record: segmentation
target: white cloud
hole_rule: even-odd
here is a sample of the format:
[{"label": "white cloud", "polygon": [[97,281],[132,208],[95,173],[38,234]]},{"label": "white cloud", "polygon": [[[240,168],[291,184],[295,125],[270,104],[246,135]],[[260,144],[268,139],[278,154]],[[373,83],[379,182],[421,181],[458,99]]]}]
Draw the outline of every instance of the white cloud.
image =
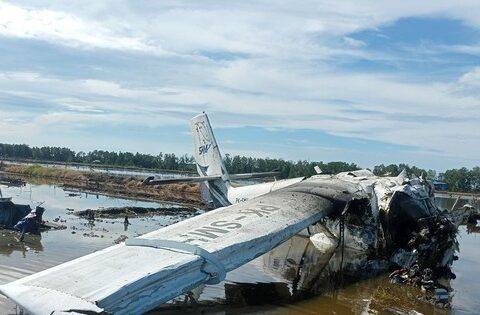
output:
[{"label": "white cloud", "polygon": [[343,40],[347,45],[358,48],[358,47],[362,47],[366,46],[366,43],[360,40],[358,40],[347,36],[343,38]]},{"label": "white cloud", "polygon": [[304,1],[300,3],[293,1],[249,1],[233,2],[203,1],[199,3],[188,1],[166,1],[145,3],[141,5],[127,1],[104,1],[100,3],[92,0],[73,3],[69,1],[51,2],[30,2],[26,5],[19,5],[17,1],[10,3],[0,2],[0,35],[43,40],[62,45],[141,51],[154,54],[166,51],[183,54],[196,54],[203,51],[242,53],[285,58],[325,57],[337,52],[340,47],[330,47],[329,40],[336,37],[345,38],[346,48],[359,48],[362,43],[345,35],[358,31],[376,28],[404,17],[441,15],[463,20],[467,24],[480,27],[480,7],[476,0],[464,1],[460,4],[445,0],[423,3],[414,0],[398,2],[354,1]]},{"label": "white cloud", "polygon": [[0,35],[8,37],[14,37],[41,40],[52,42],[56,44],[78,47],[84,47],[88,48],[92,47],[114,49],[123,49],[140,51],[161,52],[160,47],[150,45],[140,36],[132,36],[124,35],[93,20],[86,20],[65,12],[45,9],[31,9],[2,2],[0,2]]},{"label": "white cloud", "polygon": [[475,67],[474,69],[468,72],[461,76],[459,80],[459,84],[463,85],[480,87],[480,67]]},{"label": "white cloud", "polygon": [[480,95],[480,67],[475,67],[467,72],[463,74],[453,86],[452,89],[459,97],[472,97],[477,105],[478,107],[478,98]]}]

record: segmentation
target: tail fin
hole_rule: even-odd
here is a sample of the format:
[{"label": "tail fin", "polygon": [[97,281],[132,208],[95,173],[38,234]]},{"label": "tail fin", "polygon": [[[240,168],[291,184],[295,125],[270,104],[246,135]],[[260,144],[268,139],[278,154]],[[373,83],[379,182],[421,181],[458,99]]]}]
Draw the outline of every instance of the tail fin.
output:
[{"label": "tail fin", "polygon": [[[201,177],[221,176],[221,179],[212,180],[206,181],[206,189],[209,194],[209,196],[202,193],[204,199],[210,200],[215,208],[217,207],[226,206],[231,204],[228,200],[228,190],[230,187],[230,180],[229,175],[226,169],[208,118],[207,114],[203,113],[191,119],[191,123],[194,145],[194,155],[198,172]],[[205,192],[204,188],[201,192]]]}]

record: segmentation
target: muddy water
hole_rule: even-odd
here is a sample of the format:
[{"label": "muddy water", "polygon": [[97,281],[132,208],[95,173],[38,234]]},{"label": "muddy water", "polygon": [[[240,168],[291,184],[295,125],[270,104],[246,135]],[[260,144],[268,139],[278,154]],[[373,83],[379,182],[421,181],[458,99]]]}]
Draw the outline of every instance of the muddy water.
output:
[{"label": "muddy water", "polygon": [[[239,314],[249,313],[254,314],[390,314],[396,310],[410,311],[414,310],[423,314],[477,314],[480,309],[480,270],[478,262],[480,258],[480,228],[473,226],[462,226],[460,232],[460,259],[454,263],[453,270],[458,277],[449,283],[454,288],[453,311],[445,311],[418,300],[421,293],[418,289],[406,286],[390,284],[386,275],[374,275],[375,266],[358,271],[358,265],[367,259],[355,252],[343,252],[344,260],[340,251],[327,255],[320,252],[304,237],[296,236],[270,252],[228,274],[227,279],[218,285],[201,287],[194,290],[189,300],[195,299],[197,303],[185,302],[185,296],[163,306],[152,314],[176,313]],[[9,188],[0,186],[5,196],[12,196],[14,202],[35,205],[41,201],[46,209],[44,219],[51,221],[59,217],[59,223],[68,226],[65,230],[43,233],[41,237],[27,237],[25,244],[18,243],[18,235],[0,229],[0,285],[111,245],[121,234],[132,238],[185,218],[181,216],[158,216],[147,218],[130,218],[131,226],[125,227],[122,219],[97,220],[93,226],[86,220],[72,215],[69,209],[80,210],[91,208],[118,206],[164,207],[169,205],[86,194],[72,194],[56,186],[27,184],[25,188]],[[15,314],[16,308],[12,302],[0,296],[0,314]],[[450,208],[455,201],[451,199],[438,199],[441,207]]]}]

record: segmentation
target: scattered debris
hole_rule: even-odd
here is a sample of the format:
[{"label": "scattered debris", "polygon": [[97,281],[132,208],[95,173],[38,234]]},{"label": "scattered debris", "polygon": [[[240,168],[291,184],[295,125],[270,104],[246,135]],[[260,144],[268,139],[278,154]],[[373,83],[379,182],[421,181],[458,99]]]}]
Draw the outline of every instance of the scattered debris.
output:
[{"label": "scattered debris", "polygon": [[101,237],[103,238],[104,237],[103,235],[99,235],[95,234],[93,231],[89,233],[83,233],[83,236],[86,237],[98,238]]},{"label": "scattered debris", "polygon": [[20,241],[23,241],[25,233],[37,234],[38,236],[40,233],[40,226],[42,222],[42,217],[45,209],[41,207],[37,207],[33,210],[16,224],[13,228],[21,232],[21,236]]},{"label": "scattered debris", "polygon": [[66,219],[62,219],[61,216],[56,217],[53,221],[56,222],[66,223]]},{"label": "scattered debris", "polygon": [[398,308],[392,307],[387,307],[383,309],[389,313],[397,315],[422,315],[422,313],[416,312],[418,311],[412,310],[406,311]]},{"label": "scattered debris", "polygon": [[128,222],[128,215],[133,216],[169,215],[178,215],[182,217],[188,217],[194,215],[199,214],[199,212],[196,208],[182,207],[161,207],[157,208],[145,207],[134,207],[128,206],[126,207],[113,207],[97,209],[90,209],[79,211],[74,212],[75,215],[92,220],[96,218],[127,218],[124,220]]},{"label": "scattered debris", "polygon": [[89,210],[91,209],[87,210],[87,217],[89,221],[94,221],[95,219],[95,214],[94,210]]},{"label": "scattered debris", "polygon": [[[46,230],[62,230],[67,228],[67,226],[62,224],[59,224],[47,221],[42,221],[42,222],[40,226],[40,231],[42,232]],[[60,222],[66,222],[66,220],[64,220]]]},{"label": "scattered debris", "polygon": [[119,244],[126,241],[128,238],[129,237],[125,235],[121,235],[116,239],[114,241],[115,244]]},{"label": "scattered debris", "polygon": [[438,302],[441,303],[445,304],[449,303],[449,297],[448,292],[446,289],[442,288],[439,288],[435,289],[435,295],[436,297]]}]

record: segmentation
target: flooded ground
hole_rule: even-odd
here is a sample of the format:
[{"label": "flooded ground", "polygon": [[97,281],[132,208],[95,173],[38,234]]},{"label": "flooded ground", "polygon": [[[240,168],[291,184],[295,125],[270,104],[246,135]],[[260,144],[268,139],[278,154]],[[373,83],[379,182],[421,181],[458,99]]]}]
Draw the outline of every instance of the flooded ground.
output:
[{"label": "flooded ground", "polygon": [[[414,310],[423,314],[477,314],[480,307],[480,270],[478,261],[480,257],[480,229],[476,226],[460,226],[460,247],[459,260],[454,263],[453,270],[458,277],[450,282],[454,290],[453,309],[449,311],[439,309],[418,299],[422,294],[419,289],[403,285],[391,284],[386,274],[373,276],[374,269],[358,271],[357,265],[368,258],[353,252],[337,252],[327,255],[320,252],[304,237],[296,236],[270,252],[228,274],[225,281],[217,285],[197,288],[189,298],[182,297],[161,307],[151,314],[177,313],[240,314],[401,314],[397,312]],[[44,219],[66,225],[68,229],[43,233],[41,237],[28,236],[24,244],[18,242],[18,235],[6,230],[0,230],[0,285],[109,246],[121,236],[134,237],[184,219],[185,215],[169,215],[149,217],[129,218],[131,225],[125,226],[122,218],[96,220],[93,224],[72,214],[72,210],[80,210],[113,207],[133,206],[138,207],[175,207],[175,205],[131,200],[81,193],[73,193],[51,185],[29,184],[25,187],[1,187],[4,196],[11,196],[16,203],[29,204],[33,207],[42,202],[46,210]],[[17,310],[12,302],[0,296],[0,314],[15,314]],[[438,201],[442,208],[450,208],[456,200],[441,197]]]}]

